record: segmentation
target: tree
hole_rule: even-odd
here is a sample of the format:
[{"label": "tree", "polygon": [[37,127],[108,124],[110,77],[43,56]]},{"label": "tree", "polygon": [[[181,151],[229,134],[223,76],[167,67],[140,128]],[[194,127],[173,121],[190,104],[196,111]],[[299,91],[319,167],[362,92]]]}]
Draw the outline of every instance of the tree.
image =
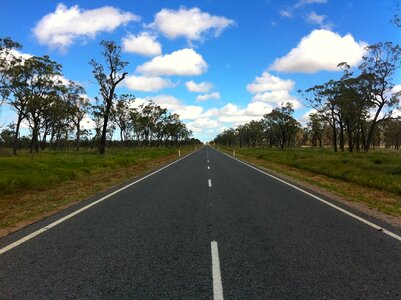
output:
[{"label": "tree", "polygon": [[0,38],[0,109],[2,105],[6,100],[12,92],[10,89],[9,74],[10,70],[17,64],[21,63],[21,58],[15,55],[15,50],[21,49],[22,45],[14,41],[11,38],[8,37],[4,38]]},{"label": "tree", "polygon": [[76,145],[77,152],[80,148],[81,128],[81,123],[86,114],[89,112],[90,105],[88,99],[82,95],[86,92],[83,87],[71,81],[70,81],[67,87],[65,94],[65,100],[68,104],[69,114],[70,112],[70,118],[75,128],[76,133],[76,137],[75,141]]},{"label": "tree", "polygon": [[30,148],[31,153],[39,151],[39,131],[41,127],[44,114],[53,101],[58,97],[59,90],[61,82],[58,76],[61,76],[61,65],[51,60],[48,56],[39,57],[33,56],[24,61],[24,66],[27,77],[28,80],[24,82],[24,87],[21,97],[26,97],[27,101],[27,120],[32,131],[31,150]]},{"label": "tree", "polygon": [[282,149],[290,144],[291,140],[295,135],[297,131],[300,127],[300,125],[292,116],[294,111],[291,103],[288,102],[280,108],[275,108],[271,113],[264,115],[264,124],[271,130],[276,139],[278,146]]},{"label": "tree", "polygon": [[112,41],[103,41],[100,44],[102,48],[102,54],[105,62],[105,66],[97,62],[93,59],[89,62],[92,67],[92,73],[98,84],[100,89],[100,94],[103,99],[103,104],[104,108],[103,113],[103,124],[100,141],[99,150],[100,154],[104,155],[106,144],[108,122],[115,97],[115,90],[118,84],[123,81],[128,73],[123,70],[129,64],[121,59],[121,47],[116,45],[116,43]]},{"label": "tree", "polygon": [[21,87],[15,77],[19,77],[23,74],[20,73],[23,59],[19,56],[15,54],[15,50],[22,48],[23,46],[9,38],[0,39],[0,109],[4,101],[8,100],[9,104],[16,110],[17,114],[17,123],[16,123],[13,141],[13,154],[17,156],[17,148],[20,124],[26,116],[26,100],[18,97],[18,92]]},{"label": "tree", "polygon": [[99,140],[102,132],[104,117],[103,119],[104,113],[104,106],[99,104],[99,102],[98,98],[95,98],[96,102],[96,104],[90,105],[89,111],[91,115],[92,119],[94,123],[95,134],[92,139],[91,148],[92,149]]},{"label": "tree", "polygon": [[368,90],[368,101],[370,105],[372,113],[371,122],[367,129],[366,139],[364,141],[364,150],[368,151],[371,144],[375,129],[378,123],[392,118],[394,109],[399,108],[400,100],[400,93],[393,94],[389,92],[394,88],[393,77],[395,71],[401,67],[401,47],[390,42],[386,42],[384,43],[378,43],[367,47],[368,55],[363,57],[363,61],[359,68],[362,74],[368,81],[367,92]]},{"label": "tree", "polygon": [[112,118],[114,122],[120,129],[120,137],[121,145],[123,145],[124,140],[127,141],[128,139],[128,132],[130,120],[130,106],[133,102],[135,100],[135,96],[125,94],[120,96],[112,110]]},{"label": "tree", "polygon": [[323,136],[325,124],[325,120],[318,114],[316,113],[312,113],[308,116],[310,120],[307,125],[311,135],[311,138],[312,146],[315,147],[319,146],[321,149],[323,145]]},{"label": "tree", "polygon": [[320,116],[325,120],[326,120],[332,129],[332,139],[333,147],[334,151],[338,151],[337,138],[337,127],[341,120],[336,103],[336,99],[338,87],[338,81],[331,80],[328,82],[320,85],[316,85],[304,91],[298,91],[305,99],[309,104],[311,108],[315,109]]}]

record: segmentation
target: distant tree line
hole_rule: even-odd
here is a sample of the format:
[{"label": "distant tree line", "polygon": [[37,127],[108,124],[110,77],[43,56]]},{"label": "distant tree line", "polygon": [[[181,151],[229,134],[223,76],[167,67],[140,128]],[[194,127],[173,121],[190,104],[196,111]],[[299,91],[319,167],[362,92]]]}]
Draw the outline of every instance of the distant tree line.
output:
[{"label": "distant tree line", "polygon": [[[9,125],[0,132],[0,142],[3,146],[12,147],[14,155],[17,155],[17,150],[22,147],[29,147],[32,154],[48,147],[55,149],[64,149],[73,145],[78,151],[82,144],[93,147],[98,147],[101,154],[105,153],[106,144],[132,145],[141,146],[166,146],[201,142],[190,138],[192,133],[179,118],[178,114],[172,114],[151,101],[138,107],[133,106],[136,97],[129,95],[122,95],[118,96],[115,92],[116,87],[126,76],[124,69],[127,63],[122,61],[120,55],[120,47],[113,42],[102,41],[101,45],[104,65],[95,61],[90,61],[93,75],[99,86],[100,100],[96,97],[96,103],[91,103],[85,95],[85,91],[83,87],[73,81],[65,82],[62,75],[62,66],[56,62],[51,60],[49,56],[39,56],[21,57],[17,52],[23,46],[9,38],[0,38],[0,106],[6,103],[14,110],[17,116],[15,123]],[[82,129],[83,122],[89,117],[95,125],[94,132]],[[21,138],[20,134],[23,121],[29,125],[30,137]],[[112,139],[117,126],[120,131],[120,141],[112,143]]]},{"label": "distant tree line", "polygon": [[271,113],[265,114],[260,121],[254,121],[228,129],[219,134],[213,141],[214,144],[239,147],[275,147],[283,149],[287,147],[295,146],[300,144],[300,140],[299,138],[302,131],[300,123],[292,117],[294,111],[291,103],[287,103],[281,107],[273,109]]}]

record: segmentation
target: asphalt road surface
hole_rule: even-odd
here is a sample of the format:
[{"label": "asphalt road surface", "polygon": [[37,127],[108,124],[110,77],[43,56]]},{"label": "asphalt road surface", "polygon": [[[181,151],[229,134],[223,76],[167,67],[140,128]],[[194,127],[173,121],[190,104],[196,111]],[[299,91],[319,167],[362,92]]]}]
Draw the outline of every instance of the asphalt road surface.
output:
[{"label": "asphalt road surface", "polygon": [[[204,148],[108,197],[99,196],[100,201],[89,208],[85,208],[97,199],[92,199],[24,229],[0,240],[0,299],[247,299],[401,299],[401,241],[382,230],[378,230],[308,195],[208,147]],[[80,213],[70,214],[80,208]]]}]

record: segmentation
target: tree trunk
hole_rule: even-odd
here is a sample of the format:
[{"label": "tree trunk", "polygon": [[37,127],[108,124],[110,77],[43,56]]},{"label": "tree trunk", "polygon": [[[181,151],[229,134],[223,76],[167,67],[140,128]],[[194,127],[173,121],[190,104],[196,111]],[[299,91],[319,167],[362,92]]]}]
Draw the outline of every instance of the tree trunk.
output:
[{"label": "tree trunk", "polygon": [[18,146],[19,136],[20,125],[22,121],[22,115],[20,114],[18,114],[18,117],[16,127],[14,138],[13,145],[13,153],[16,157],[17,155],[17,150]]},{"label": "tree trunk", "polygon": [[[109,115],[111,108],[112,102],[112,98],[107,100],[106,108],[104,114],[104,120],[103,124],[102,131],[99,148],[99,153],[102,155],[104,155],[106,146],[107,138],[107,127],[108,123]],[[114,95],[114,93],[111,93],[111,95]]]},{"label": "tree trunk", "polygon": [[342,122],[339,122],[340,130],[340,148],[343,153],[344,151],[344,127]]},{"label": "tree trunk", "polygon": [[76,151],[79,151],[80,147],[80,122],[78,122],[76,126],[77,133],[76,134]]}]

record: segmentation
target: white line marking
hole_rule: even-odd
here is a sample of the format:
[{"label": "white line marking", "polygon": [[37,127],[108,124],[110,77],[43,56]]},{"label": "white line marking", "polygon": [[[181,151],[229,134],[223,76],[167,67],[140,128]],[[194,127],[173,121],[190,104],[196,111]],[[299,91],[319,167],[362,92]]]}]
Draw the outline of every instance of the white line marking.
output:
[{"label": "white line marking", "polygon": [[211,179],[208,179],[208,186],[211,187],[212,187],[212,184]]},{"label": "white line marking", "polygon": [[99,203],[137,183],[161,171],[182,160],[196,152],[195,151],[157,170],[129,184],[128,184],[121,188],[93,202],[79,209],[56,221],[48,225],[43,227],[32,233],[4,247],[0,249],[0,255],[16,247],[37,236],[50,229],[71,218]]},{"label": "white line marking", "polygon": [[210,166],[208,166],[208,170],[210,170]]},{"label": "white line marking", "polygon": [[347,215],[367,225],[392,237],[397,240],[401,241],[401,236],[394,233],[385,229],[380,226],[369,221],[350,212],[342,208],[311,193],[281,179],[275,176],[261,170],[251,165],[236,158],[234,158],[224,153],[223,154],[251,168],[278,181],[279,181],[299,191],[319,201],[337,210],[342,212]]},{"label": "white line marking", "polygon": [[220,264],[218,250],[218,245],[216,241],[211,241],[212,266],[213,288],[213,299],[216,300],[224,300],[223,293],[222,281],[221,277]]}]

